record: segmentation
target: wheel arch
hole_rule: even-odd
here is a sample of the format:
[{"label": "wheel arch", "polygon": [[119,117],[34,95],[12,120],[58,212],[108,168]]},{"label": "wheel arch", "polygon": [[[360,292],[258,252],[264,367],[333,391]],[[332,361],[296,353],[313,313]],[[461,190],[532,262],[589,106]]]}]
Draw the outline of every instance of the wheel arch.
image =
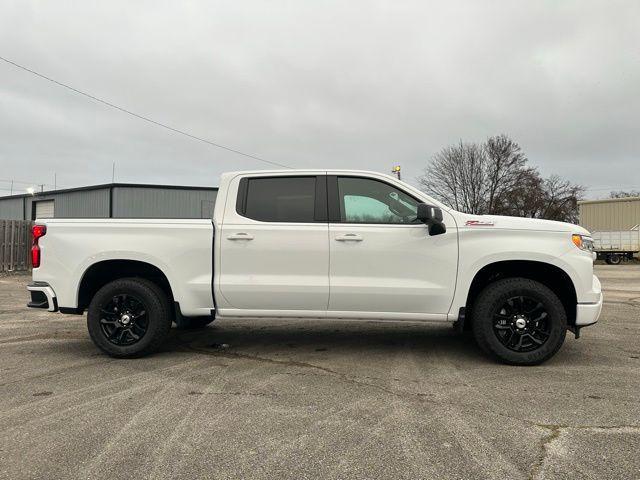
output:
[{"label": "wheel arch", "polygon": [[172,288],[167,275],[158,267],[150,263],[144,261],[127,259],[109,259],[99,261],[92,264],[84,271],[78,285],[77,296],[77,308],[80,312],[87,308],[93,297],[98,290],[108,283],[121,278],[134,277],[143,278],[152,282],[162,289],[172,304],[174,301],[174,291]]},{"label": "wheel arch", "polygon": [[465,304],[465,311],[470,312],[479,293],[489,284],[504,278],[520,277],[537,281],[551,289],[560,299],[566,311],[568,325],[575,325],[576,315],[577,295],[575,286],[569,274],[561,268],[555,265],[541,261],[527,260],[505,260],[490,263],[482,267],[475,275],[470,285]]}]

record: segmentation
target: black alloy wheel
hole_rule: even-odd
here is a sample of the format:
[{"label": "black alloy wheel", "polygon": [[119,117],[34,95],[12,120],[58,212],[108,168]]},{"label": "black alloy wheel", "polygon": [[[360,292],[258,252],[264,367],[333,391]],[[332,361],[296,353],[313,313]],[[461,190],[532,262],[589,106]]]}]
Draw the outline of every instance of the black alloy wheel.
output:
[{"label": "black alloy wheel", "polygon": [[517,352],[527,352],[538,349],[549,339],[551,332],[551,325],[548,313],[544,307],[543,303],[529,296],[519,295],[507,299],[493,316],[493,330],[500,343],[510,350]]},{"label": "black alloy wheel", "polygon": [[519,277],[513,277],[498,280],[487,285],[474,300],[471,310],[471,321],[474,337],[477,343],[485,353],[502,362],[514,365],[537,365],[551,358],[561,347],[565,339],[567,328],[567,315],[564,304],[555,292],[545,285],[535,280]]},{"label": "black alloy wheel", "polygon": [[146,308],[143,302],[135,296],[127,294],[119,294],[112,297],[110,301],[100,309],[101,313],[100,324],[102,333],[108,341],[118,346],[128,346],[137,343],[146,333],[149,325],[149,321]]},{"label": "black alloy wheel", "polygon": [[143,356],[158,350],[169,332],[173,316],[168,294],[152,281],[142,278],[129,277],[115,280],[106,284],[96,292],[89,305],[87,316],[87,327],[92,340],[105,353],[118,358],[131,358]]}]

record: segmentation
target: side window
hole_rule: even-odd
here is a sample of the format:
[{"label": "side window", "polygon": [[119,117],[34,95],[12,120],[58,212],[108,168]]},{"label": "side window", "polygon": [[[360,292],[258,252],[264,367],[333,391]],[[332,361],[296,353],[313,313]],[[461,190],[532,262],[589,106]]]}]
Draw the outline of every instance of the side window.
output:
[{"label": "side window", "polygon": [[245,198],[240,213],[249,218],[260,221],[269,222],[286,222],[309,223],[314,222],[314,216],[316,185],[316,177],[267,177],[263,178],[251,178],[247,179]]},{"label": "side window", "polygon": [[337,177],[341,221],[347,223],[405,224],[417,223],[417,206],[419,201],[392,186],[377,180],[353,177]]}]

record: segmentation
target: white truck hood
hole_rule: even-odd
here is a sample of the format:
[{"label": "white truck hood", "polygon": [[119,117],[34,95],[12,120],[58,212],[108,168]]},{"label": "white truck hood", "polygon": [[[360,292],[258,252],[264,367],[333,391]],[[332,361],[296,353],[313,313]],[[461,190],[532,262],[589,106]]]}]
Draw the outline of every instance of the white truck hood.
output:
[{"label": "white truck hood", "polygon": [[539,219],[506,216],[488,215],[480,215],[460,214],[457,218],[460,227],[521,230],[564,232],[586,235],[590,234],[587,230],[582,227],[570,223]]}]

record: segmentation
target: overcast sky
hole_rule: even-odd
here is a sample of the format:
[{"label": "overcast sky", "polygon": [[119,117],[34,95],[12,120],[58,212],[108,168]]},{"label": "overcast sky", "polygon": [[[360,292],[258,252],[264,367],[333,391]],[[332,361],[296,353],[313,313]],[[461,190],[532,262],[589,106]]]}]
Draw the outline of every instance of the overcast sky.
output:
[{"label": "overcast sky", "polygon": [[[558,174],[590,187],[589,197],[606,196],[610,189],[640,188],[640,1],[625,1],[418,1],[241,1],[163,2],[99,1],[57,2],[0,0],[0,55],[138,113],[236,149],[298,168],[356,168],[388,172],[395,163],[402,166],[404,178],[413,183],[432,155],[444,146],[460,141],[480,141],[493,134],[506,133],[520,143],[531,161],[544,175]],[[0,188],[9,189],[8,180],[52,184],[56,172],[59,188],[109,182],[113,160],[116,164],[116,182],[216,185],[221,171],[271,167],[172,133],[75,94],[0,61]],[[27,185],[17,182],[15,190],[22,193]]]}]

